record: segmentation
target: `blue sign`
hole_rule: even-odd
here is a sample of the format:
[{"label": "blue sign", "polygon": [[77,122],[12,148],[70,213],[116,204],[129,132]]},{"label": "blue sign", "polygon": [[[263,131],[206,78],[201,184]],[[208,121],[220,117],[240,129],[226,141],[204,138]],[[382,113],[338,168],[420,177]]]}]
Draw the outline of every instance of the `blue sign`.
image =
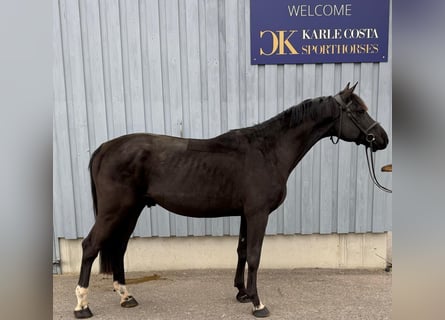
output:
[{"label": "blue sign", "polygon": [[287,64],[320,63],[367,62],[386,62],[388,58],[389,8],[389,0],[311,0],[307,1],[295,0],[251,0],[251,64]]}]

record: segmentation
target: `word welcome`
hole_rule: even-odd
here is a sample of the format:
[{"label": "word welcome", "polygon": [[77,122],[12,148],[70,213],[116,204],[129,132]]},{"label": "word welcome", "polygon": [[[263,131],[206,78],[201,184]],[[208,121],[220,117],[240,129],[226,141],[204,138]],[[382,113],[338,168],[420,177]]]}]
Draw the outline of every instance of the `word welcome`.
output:
[{"label": "word welcome", "polygon": [[311,17],[318,16],[316,17],[327,16],[325,17],[334,16],[352,16],[352,4],[343,4],[339,5],[323,4],[325,5],[319,4],[314,6],[312,5],[306,5],[288,5],[289,16],[302,17]]}]

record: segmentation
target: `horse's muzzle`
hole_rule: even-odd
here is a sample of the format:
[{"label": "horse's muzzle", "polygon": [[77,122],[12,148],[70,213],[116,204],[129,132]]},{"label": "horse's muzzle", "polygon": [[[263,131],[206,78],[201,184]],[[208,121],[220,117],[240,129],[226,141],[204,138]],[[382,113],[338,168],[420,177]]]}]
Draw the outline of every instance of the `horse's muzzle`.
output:
[{"label": "horse's muzzle", "polygon": [[388,136],[385,130],[380,126],[378,126],[374,132],[370,133],[366,136],[366,142],[369,147],[371,147],[372,151],[376,151],[385,149],[387,146],[389,142]]}]

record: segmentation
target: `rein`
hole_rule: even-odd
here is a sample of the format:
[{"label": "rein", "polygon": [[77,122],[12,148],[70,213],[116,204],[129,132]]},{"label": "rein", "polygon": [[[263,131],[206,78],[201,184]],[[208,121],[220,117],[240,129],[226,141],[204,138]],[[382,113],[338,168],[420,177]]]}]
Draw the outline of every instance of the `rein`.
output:
[{"label": "rein", "polygon": [[[369,132],[370,130],[380,123],[374,121],[368,128],[364,129],[360,123],[354,115],[350,107],[352,103],[352,100],[347,104],[343,101],[340,95],[335,95],[334,98],[340,107],[340,114],[338,118],[340,119],[339,130],[336,142],[333,137],[334,136],[329,137],[333,144],[338,144],[340,139],[342,124],[342,116],[344,111],[346,114],[360,131],[365,134],[366,140],[369,144],[369,146],[366,146],[365,149],[366,158],[369,172],[372,182],[381,190],[385,192],[391,193],[393,191],[383,186],[378,182],[375,171],[375,161],[372,149],[372,145],[375,140],[375,135]],[[369,155],[368,153],[368,149],[370,149]]]},{"label": "rein", "polygon": [[[368,156],[368,149],[370,149],[367,145],[365,151],[367,162],[369,172],[372,180],[375,185],[381,190],[388,193],[392,193],[392,190],[389,189],[383,186],[378,182],[375,171],[375,162],[372,150],[372,146]],[[370,144],[372,145],[372,141]]]}]

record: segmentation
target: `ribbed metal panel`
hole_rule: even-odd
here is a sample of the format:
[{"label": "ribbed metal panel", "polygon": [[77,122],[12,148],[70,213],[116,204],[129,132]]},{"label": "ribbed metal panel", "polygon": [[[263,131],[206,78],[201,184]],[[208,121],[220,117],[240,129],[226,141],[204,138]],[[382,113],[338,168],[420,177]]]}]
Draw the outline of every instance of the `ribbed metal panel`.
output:
[{"label": "ribbed metal panel", "polygon": [[[56,237],[72,238],[85,237],[94,222],[87,167],[90,155],[102,142],[126,133],[149,132],[196,138],[212,137],[231,129],[258,123],[307,98],[336,93],[348,82],[360,81],[357,92],[367,103],[371,113],[387,130],[391,138],[391,54],[388,63],[374,64],[272,65],[250,66],[249,0],[140,0],[54,0],[54,77],[55,97],[54,128],[54,224]],[[391,196],[375,190],[368,176],[363,148],[343,142],[336,146],[325,140],[317,144],[305,157],[289,178],[287,200],[270,216],[267,234],[379,232],[391,230]],[[238,218],[196,219],[177,216],[157,207],[143,211],[133,235],[141,236],[237,235],[239,226]],[[377,154],[377,168],[391,162],[391,147]],[[383,185],[391,185],[391,173],[379,174]]]}]

